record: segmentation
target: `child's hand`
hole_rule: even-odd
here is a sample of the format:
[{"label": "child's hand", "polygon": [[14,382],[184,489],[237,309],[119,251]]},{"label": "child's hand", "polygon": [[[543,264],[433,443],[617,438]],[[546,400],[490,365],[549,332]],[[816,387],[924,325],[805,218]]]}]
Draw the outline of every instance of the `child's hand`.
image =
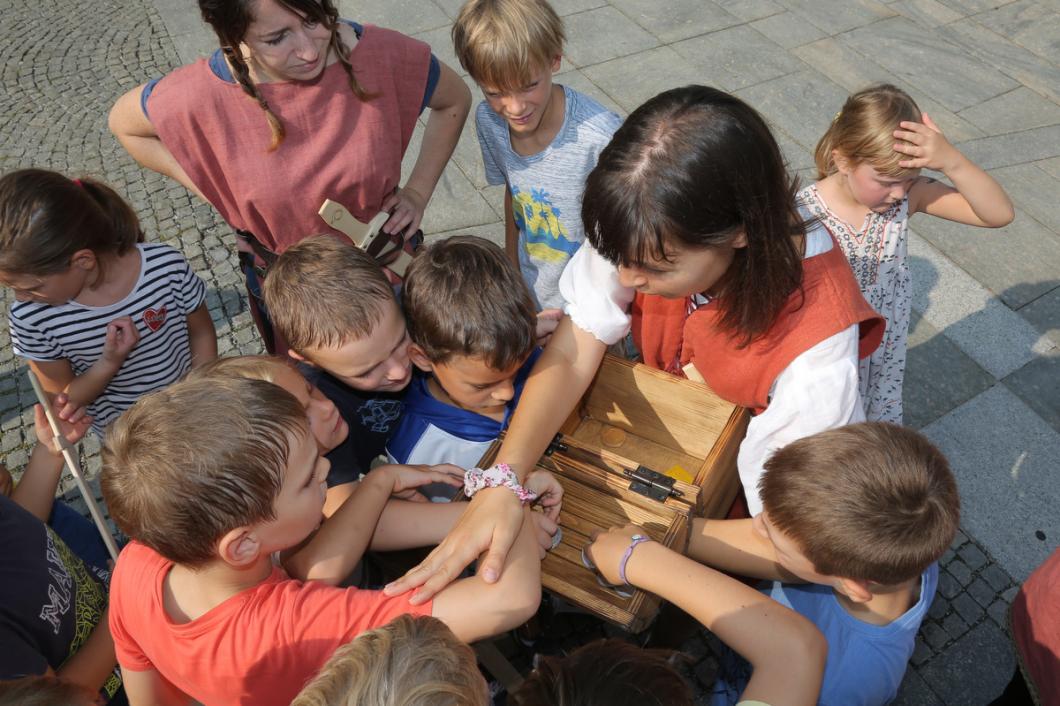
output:
[{"label": "child's hand", "polygon": [[130,316],[124,316],[112,321],[107,325],[104,345],[102,353],[102,358],[113,364],[120,366],[140,340],[138,329]]},{"label": "child's hand", "polygon": [[395,190],[382,206],[383,211],[390,212],[390,216],[381,229],[388,234],[402,233],[406,236],[414,234],[420,225],[427,202],[427,198],[414,189],[406,187]]},{"label": "child's hand", "polygon": [[[70,403],[66,395],[61,393],[52,400],[52,409],[58,420],[62,436],[68,444],[73,445],[77,443],[84,437],[91,425],[93,419],[85,414],[85,408]],[[39,443],[54,455],[59,455],[63,449],[58,447],[43,408],[40,404],[34,405],[35,431]]]},{"label": "child's hand", "polygon": [[536,469],[527,475],[523,486],[538,495],[535,505],[540,505],[545,515],[554,523],[558,522],[560,512],[562,504],[563,487],[553,475],[547,471]]},{"label": "child's hand", "polygon": [[922,123],[906,121],[900,123],[900,129],[894,131],[893,136],[899,140],[894,146],[895,151],[911,156],[913,159],[900,160],[899,166],[908,169],[919,169],[924,168],[945,173],[953,168],[960,161],[962,154],[950,144],[941,131],[927,113],[922,113]]},{"label": "child's hand", "polygon": [[628,524],[623,527],[613,527],[606,532],[596,531],[591,538],[592,542],[587,549],[590,558],[600,573],[609,583],[616,584],[622,583],[619,573],[619,564],[624,553],[629,548],[634,534],[648,535],[644,529],[634,524]]},{"label": "child's hand", "polygon": [[534,525],[534,532],[540,549],[539,558],[544,559],[546,552],[554,548],[558,543],[557,533],[559,532],[559,525],[548,517],[544,512],[535,512],[530,512],[530,518]]},{"label": "child's hand", "polygon": [[553,333],[558,326],[565,313],[560,309],[554,308],[544,309],[537,314],[537,319],[535,336],[537,341],[537,346],[544,347],[549,341]]},{"label": "child's hand", "polygon": [[420,487],[427,484],[440,482],[458,488],[463,486],[464,480],[464,470],[452,464],[439,464],[434,466],[422,465],[389,465],[382,468],[388,469],[393,479],[393,489],[390,495],[406,500],[417,502],[429,500],[415,490]]}]

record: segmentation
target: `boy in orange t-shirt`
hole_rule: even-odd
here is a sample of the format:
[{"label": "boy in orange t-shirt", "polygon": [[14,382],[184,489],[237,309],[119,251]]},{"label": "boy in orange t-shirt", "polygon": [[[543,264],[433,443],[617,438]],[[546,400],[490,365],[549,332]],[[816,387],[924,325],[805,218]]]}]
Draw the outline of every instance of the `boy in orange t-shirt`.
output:
[{"label": "boy in orange t-shirt", "polygon": [[[430,602],[412,606],[407,595],[388,597],[380,592],[330,586],[351,569],[370,540],[383,507],[391,493],[441,479],[442,474],[397,465],[375,468],[314,538],[298,548],[320,525],[329,463],[319,455],[301,403],[283,388],[265,381],[236,378],[185,381],[140,399],[111,429],[104,451],[103,491],[116,524],[133,539],[120,556],[112,579],[110,624],[131,705],[185,703],[189,698],[215,706],[230,704],[288,704],[340,644],[403,613],[429,614],[444,621],[463,641],[477,640],[516,626],[533,614],[540,598],[540,566],[530,525],[525,524],[500,580],[492,585],[474,577],[454,583]],[[296,547],[284,561],[302,576],[323,579],[302,583],[274,565],[273,555]],[[344,551],[337,553],[334,528],[342,529]]]}]

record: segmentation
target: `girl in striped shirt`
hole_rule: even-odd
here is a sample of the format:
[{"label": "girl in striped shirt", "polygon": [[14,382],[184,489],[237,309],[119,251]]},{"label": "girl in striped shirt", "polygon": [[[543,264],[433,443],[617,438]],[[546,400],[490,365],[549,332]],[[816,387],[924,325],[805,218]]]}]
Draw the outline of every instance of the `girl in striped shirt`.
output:
[{"label": "girl in striped shirt", "polygon": [[193,367],[216,357],[216,333],[204,300],[206,287],[179,252],[165,245],[145,243],[134,211],[114,190],[95,180],[70,179],[51,171],[25,168],[0,178],[0,281],[16,294],[9,316],[14,353],[24,357],[49,394],[63,392],[70,398],[60,415],[70,421],[89,413],[97,434],[142,395],[172,383]]}]

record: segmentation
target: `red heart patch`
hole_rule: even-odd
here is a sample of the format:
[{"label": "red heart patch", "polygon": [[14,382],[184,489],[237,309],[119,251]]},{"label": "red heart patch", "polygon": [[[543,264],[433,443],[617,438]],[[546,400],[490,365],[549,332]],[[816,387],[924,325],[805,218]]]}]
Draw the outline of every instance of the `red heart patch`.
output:
[{"label": "red heart patch", "polygon": [[165,322],[168,309],[164,306],[159,309],[146,309],[143,314],[143,319],[145,323],[151,331],[157,331]]}]

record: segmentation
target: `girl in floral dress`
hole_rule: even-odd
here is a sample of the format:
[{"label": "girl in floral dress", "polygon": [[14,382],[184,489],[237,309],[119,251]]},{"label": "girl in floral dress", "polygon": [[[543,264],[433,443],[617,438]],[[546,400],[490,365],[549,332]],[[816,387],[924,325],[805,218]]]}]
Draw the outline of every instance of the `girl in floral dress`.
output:
[{"label": "girl in floral dress", "polygon": [[[883,342],[871,356],[861,361],[859,380],[868,420],[902,423],[902,394],[912,293],[910,270],[906,261],[908,216],[919,212],[970,225],[997,228],[1012,222],[1013,207],[1001,185],[949,143],[930,117],[902,90],[889,84],[874,85],[850,96],[815,149],[819,181],[798,192],[799,205],[826,226],[846,254],[866,300],[888,321]],[[921,168],[941,172],[953,186],[920,175]]]}]

